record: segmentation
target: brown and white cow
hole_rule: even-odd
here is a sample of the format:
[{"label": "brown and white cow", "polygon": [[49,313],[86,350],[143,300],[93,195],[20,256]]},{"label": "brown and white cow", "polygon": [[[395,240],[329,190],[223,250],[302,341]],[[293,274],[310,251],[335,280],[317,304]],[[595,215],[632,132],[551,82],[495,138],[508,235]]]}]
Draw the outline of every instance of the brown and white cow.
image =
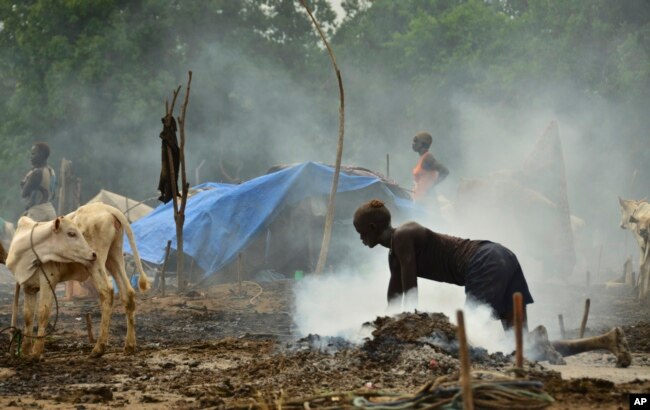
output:
[{"label": "brown and white cow", "polygon": [[[122,302],[126,311],[127,323],[127,332],[124,350],[128,353],[134,353],[136,344],[135,331],[135,293],[126,275],[122,248],[124,232],[126,233],[134,254],[134,258],[139,274],[139,288],[143,291],[149,288],[149,279],[143,269],[129,223],[120,210],[111,206],[101,203],[91,203],[83,206],[66,216],[76,224],[91,248],[95,250],[98,259],[89,269],[78,263],[60,264],[51,267],[56,274],[57,283],[63,281],[72,280],[83,281],[90,277],[99,294],[101,314],[101,324],[98,338],[91,354],[92,357],[99,357],[104,353],[107,345],[113,302],[113,290],[108,274],[112,277],[117,285]],[[37,340],[31,355],[40,356],[43,350],[43,345]],[[29,341],[24,342],[24,351],[29,352]],[[49,308],[47,312],[39,311],[41,316],[49,317]],[[26,307],[26,318],[29,313]],[[38,289],[31,291],[37,293]]]}]

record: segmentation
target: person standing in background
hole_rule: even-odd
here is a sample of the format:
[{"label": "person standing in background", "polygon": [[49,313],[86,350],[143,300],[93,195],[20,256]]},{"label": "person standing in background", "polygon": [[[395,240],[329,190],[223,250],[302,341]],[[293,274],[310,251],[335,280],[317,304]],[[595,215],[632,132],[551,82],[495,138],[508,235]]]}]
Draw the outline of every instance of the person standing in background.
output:
[{"label": "person standing in background", "polygon": [[[413,137],[412,148],[420,156],[416,165],[412,172],[414,181],[413,195],[412,196],[413,200],[426,206],[437,204],[437,200],[434,187],[441,182],[448,176],[449,172],[448,168],[436,159],[429,150],[432,143],[432,137],[428,132],[420,131]],[[435,209],[440,208],[435,205]]]},{"label": "person standing in background", "polygon": [[51,202],[54,198],[56,189],[56,176],[54,170],[46,163],[50,153],[48,144],[41,142],[37,142],[31,148],[31,160],[32,168],[25,176],[21,182],[21,196],[26,202],[25,211],[24,215],[36,221],[48,221],[56,218],[56,212],[54,207]]}]

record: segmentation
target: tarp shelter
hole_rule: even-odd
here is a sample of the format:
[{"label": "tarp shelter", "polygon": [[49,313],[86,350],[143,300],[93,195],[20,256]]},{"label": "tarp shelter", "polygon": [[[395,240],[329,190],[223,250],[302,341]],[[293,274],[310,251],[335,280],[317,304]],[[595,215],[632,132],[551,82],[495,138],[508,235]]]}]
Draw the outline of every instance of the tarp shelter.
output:
[{"label": "tarp shelter", "polygon": [[151,212],[153,208],[139,201],[102,189],[99,193],[87,202],[87,204],[97,202],[101,202],[115,207],[124,213],[129,221],[133,222],[143,217]]},{"label": "tarp shelter", "polygon": [[[184,238],[184,250],[208,276],[219,271],[227,265],[236,260],[237,256],[254,238],[271,234],[264,232],[287,207],[296,206],[312,198],[326,199],[329,194],[334,171],[333,167],[311,162],[307,162],[278,170],[237,185],[217,183],[205,183],[193,188],[197,192],[188,199],[185,211]],[[170,202],[157,208],[150,214],[134,223],[132,227],[141,259],[160,265],[164,259],[167,240],[172,240],[172,249],[176,249],[176,235],[173,214],[173,204]],[[382,178],[370,174],[361,176],[341,171],[337,193],[337,212],[345,202],[346,193],[363,192],[362,196],[354,196],[354,205],[358,206],[362,201],[377,197],[385,201],[390,208],[398,212],[411,210],[414,206],[408,194],[402,195],[404,191],[390,186]],[[341,218],[350,220],[354,211],[348,206]],[[305,241],[297,232],[290,242],[300,243]],[[132,252],[125,240],[125,252]]]}]

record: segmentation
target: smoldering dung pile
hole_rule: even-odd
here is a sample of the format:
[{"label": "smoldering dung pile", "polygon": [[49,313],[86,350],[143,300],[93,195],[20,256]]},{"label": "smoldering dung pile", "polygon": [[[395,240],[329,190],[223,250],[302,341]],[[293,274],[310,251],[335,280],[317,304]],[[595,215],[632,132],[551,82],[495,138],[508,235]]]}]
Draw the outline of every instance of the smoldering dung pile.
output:
[{"label": "smoldering dung pile", "polygon": [[[333,353],[348,349],[354,355],[380,366],[390,365],[393,369],[397,368],[407,372],[418,370],[433,375],[441,375],[456,371],[459,367],[459,359],[457,335],[457,327],[449,321],[448,317],[441,313],[428,313],[415,311],[392,316],[377,317],[373,322],[368,322],[363,325],[373,329],[370,337],[361,346],[356,346],[342,338],[332,338],[310,335],[296,343],[304,350],[309,349]],[[486,349],[470,346],[470,358],[473,364],[485,368],[497,369],[512,366],[513,357],[499,352],[488,354]]]}]

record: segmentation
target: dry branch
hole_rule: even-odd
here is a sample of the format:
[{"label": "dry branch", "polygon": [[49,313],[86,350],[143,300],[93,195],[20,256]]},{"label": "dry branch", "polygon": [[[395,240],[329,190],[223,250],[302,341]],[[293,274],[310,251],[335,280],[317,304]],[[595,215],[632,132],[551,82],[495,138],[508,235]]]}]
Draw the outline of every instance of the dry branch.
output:
[{"label": "dry branch", "polygon": [[322,244],[315,271],[318,275],[322,272],[327,259],[328,252],[332,229],[335,200],[338,184],[343,147],[344,135],[344,92],[341,74],[336,61],[333,51],[328,42],[320,26],[307,5],[304,0],[299,0],[309,16],[320,37],[325,45],[334,68],[338,83],[339,93],[339,125],[337,149],[336,162],[332,185],[329,197]]}]

